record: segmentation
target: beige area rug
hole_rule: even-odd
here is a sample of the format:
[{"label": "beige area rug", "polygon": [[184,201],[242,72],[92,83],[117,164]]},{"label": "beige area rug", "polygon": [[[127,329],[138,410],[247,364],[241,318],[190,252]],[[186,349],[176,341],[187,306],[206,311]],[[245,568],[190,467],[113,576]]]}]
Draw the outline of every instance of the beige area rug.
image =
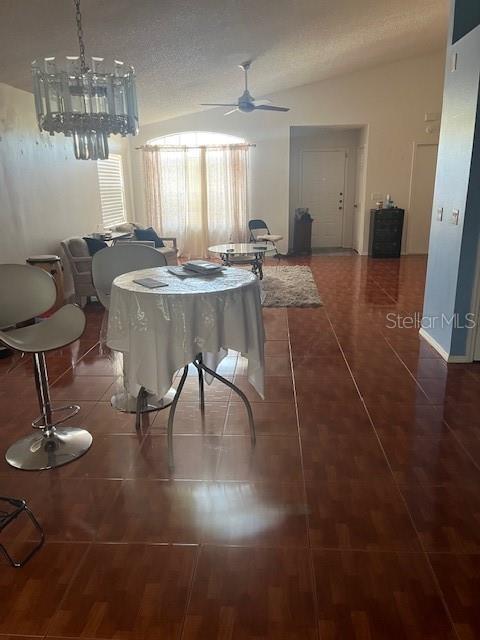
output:
[{"label": "beige area rug", "polygon": [[305,266],[269,266],[263,268],[264,277],[261,282],[262,292],[262,304],[266,307],[318,307],[322,305],[311,269]]}]

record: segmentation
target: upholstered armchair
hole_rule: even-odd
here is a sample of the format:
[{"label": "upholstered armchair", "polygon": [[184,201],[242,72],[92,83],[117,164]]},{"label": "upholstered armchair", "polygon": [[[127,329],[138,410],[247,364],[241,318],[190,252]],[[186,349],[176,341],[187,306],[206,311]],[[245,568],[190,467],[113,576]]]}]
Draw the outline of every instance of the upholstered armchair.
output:
[{"label": "upholstered armchair", "polygon": [[[157,248],[157,251],[164,255],[168,265],[176,265],[177,263],[178,250],[177,245],[177,239],[174,237],[160,237],[165,246],[163,247]],[[132,238],[127,238],[120,240],[123,242],[131,240],[131,241],[135,241],[135,229],[142,229],[146,227],[135,222],[128,222],[115,226],[111,231],[130,233]]]},{"label": "upholstered armchair", "polygon": [[88,247],[86,241],[81,237],[71,237],[61,241],[61,246],[65,255],[73,280],[75,296],[75,300],[81,307],[90,296],[96,296],[96,291],[93,284],[92,275],[92,258],[89,253]]}]

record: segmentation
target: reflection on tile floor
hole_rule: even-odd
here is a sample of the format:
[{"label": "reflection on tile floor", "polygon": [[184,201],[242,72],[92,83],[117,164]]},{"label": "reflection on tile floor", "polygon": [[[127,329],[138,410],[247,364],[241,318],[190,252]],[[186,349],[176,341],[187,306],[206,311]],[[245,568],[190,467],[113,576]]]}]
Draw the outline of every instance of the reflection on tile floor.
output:
[{"label": "reflection on tile floor", "polygon": [[[480,637],[477,595],[480,583],[480,365],[448,365],[411,329],[388,328],[387,314],[410,314],[421,311],[426,260],[413,256],[396,261],[375,261],[351,255],[323,255],[284,263],[310,264],[325,306],[314,309],[265,309],[266,349],[266,397],[263,401],[247,383],[245,360],[232,352],[222,364],[222,373],[243,388],[251,400],[257,426],[257,446],[251,449],[244,407],[230,391],[216,384],[208,388],[205,418],[200,417],[196,376],[189,376],[175,421],[175,472],[169,473],[165,437],[167,411],[145,415],[137,433],[132,416],[113,411],[108,399],[120,384],[121,360],[97,343],[103,310],[92,304],[87,309],[87,331],[80,341],[47,357],[54,400],[80,402],[83,411],[70,422],[87,427],[95,437],[92,449],[81,459],[52,472],[20,472],[0,461],[0,493],[26,498],[45,527],[48,543],[22,571],[0,564],[0,637],[86,638],[130,640],[230,640],[469,639]],[[1,451],[27,431],[36,412],[31,362],[18,358],[0,361]],[[28,545],[33,531],[19,523],[1,538],[8,545]]]}]

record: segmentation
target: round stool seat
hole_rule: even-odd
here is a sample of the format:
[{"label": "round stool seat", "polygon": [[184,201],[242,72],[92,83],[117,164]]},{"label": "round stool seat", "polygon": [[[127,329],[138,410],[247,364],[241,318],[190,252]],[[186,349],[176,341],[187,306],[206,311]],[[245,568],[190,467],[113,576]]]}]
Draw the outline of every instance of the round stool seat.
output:
[{"label": "round stool seat", "polygon": [[38,255],[29,257],[26,261],[28,264],[47,263],[53,263],[61,261],[61,259],[58,255],[48,254],[43,255]]},{"label": "round stool seat", "polygon": [[39,323],[5,332],[0,332],[1,341],[10,347],[18,351],[32,353],[45,352],[64,347],[78,339],[83,333],[85,326],[85,315],[79,307],[70,304],[64,306],[47,319]]}]

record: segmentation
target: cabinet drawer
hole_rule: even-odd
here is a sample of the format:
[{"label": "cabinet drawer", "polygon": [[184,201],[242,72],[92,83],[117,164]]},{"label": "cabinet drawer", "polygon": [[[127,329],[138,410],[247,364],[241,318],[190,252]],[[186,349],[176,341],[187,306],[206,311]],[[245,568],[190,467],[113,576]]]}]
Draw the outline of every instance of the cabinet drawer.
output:
[{"label": "cabinet drawer", "polygon": [[374,241],[372,247],[372,257],[399,257],[401,248],[400,242],[396,241],[386,242],[382,242]]}]

